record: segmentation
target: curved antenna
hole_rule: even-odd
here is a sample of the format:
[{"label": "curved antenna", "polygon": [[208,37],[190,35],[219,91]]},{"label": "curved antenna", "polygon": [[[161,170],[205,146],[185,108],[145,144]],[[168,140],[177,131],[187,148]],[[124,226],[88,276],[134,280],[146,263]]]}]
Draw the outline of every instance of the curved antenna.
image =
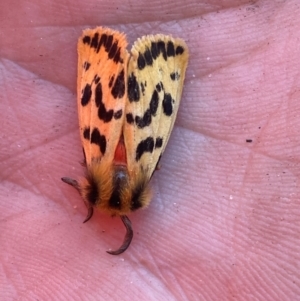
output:
[{"label": "curved antenna", "polygon": [[[80,187],[79,183],[75,180],[71,178],[68,177],[65,177],[61,178],[62,181],[72,186],[81,194]],[[86,204],[88,211],[87,215],[83,223],[86,223],[93,215],[93,207],[90,205]]]},{"label": "curved antenna", "polygon": [[62,177],[61,180],[66,183],[72,186],[80,193],[80,187],[77,181],[71,178],[67,177]]},{"label": "curved antenna", "polygon": [[105,251],[108,253],[112,255],[118,255],[126,251],[130,244],[132,240],[133,236],[133,232],[131,222],[127,216],[125,215],[120,216],[120,217],[126,229],[126,233],[122,244],[120,248],[114,251]]},{"label": "curved antenna", "polygon": [[86,217],[84,221],[82,222],[85,223],[89,220],[90,220],[90,219],[93,215],[93,207],[89,205],[87,209],[88,209],[88,212]]}]

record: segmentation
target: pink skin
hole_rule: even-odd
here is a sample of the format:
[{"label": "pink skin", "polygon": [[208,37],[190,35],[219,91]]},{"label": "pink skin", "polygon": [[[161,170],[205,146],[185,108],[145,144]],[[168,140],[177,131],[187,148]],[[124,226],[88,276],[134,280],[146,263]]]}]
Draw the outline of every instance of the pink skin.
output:
[{"label": "pink skin", "polygon": [[[2,0],[0,12],[0,121],[1,125],[0,170],[0,287],[2,300],[300,300],[300,255],[300,133],[300,75],[299,53],[300,9],[299,0],[279,1],[172,1],[168,2],[146,1],[20,1]],[[167,149],[161,161],[161,168],[153,177],[153,200],[148,208],[130,215],[134,232],[132,244],[126,252],[118,256],[108,255],[105,250],[118,248],[123,241],[125,230],[121,221],[97,212],[88,223],[82,224],[87,211],[76,190],[60,181],[62,175],[78,179],[84,172],[79,162],[83,159],[79,137],[76,107],[76,42],[83,28],[106,25],[126,32],[130,43],[140,36],[150,33],[172,34],[185,39],[190,49],[190,59],[180,111]]]}]

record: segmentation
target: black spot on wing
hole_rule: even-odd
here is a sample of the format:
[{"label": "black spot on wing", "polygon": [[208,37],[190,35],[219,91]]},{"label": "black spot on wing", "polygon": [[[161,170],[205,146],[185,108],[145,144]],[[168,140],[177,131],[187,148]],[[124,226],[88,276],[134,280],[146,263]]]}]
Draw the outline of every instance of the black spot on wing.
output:
[{"label": "black spot on wing", "polygon": [[162,82],[161,82],[156,85],[156,89],[159,93],[160,92],[163,90],[163,86]]},{"label": "black spot on wing", "polygon": [[86,71],[90,68],[91,64],[90,63],[86,61],[83,66],[84,70]]},{"label": "black spot on wing", "polygon": [[124,72],[124,68],[119,74],[116,79],[113,87],[112,88],[111,92],[114,98],[122,98],[124,96],[125,92],[125,85]]},{"label": "black spot on wing", "polygon": [[98,117],[105,122],[110,122],[113,116],[114,111],[111,109],[112,110],[107,110],[103,102],[103,98],[102,87],[101,82],[99,82],[96,87],[95,92],[95,101],[96,105],[98,108]]},{"label": "black spot on wing", "polygon": [[155,148],[161,148],[163,143],[163,138],[159,137],[157,137],[155,143]]},{"label": "black spot on wing", "polygon": [[98,45],[97,52],[99,52],[99,51],[103,44],[104,47],[106,44],[107,39],[107,35],[106,34],[102,34],[100,38],[99,44]]},{"label": "black spot on wing", "polygon": [[166,44],[162,41],[158,41],[157,44],[158,54],[162,54],[164,59],[167,60],[167,55],[165,45]]},{"label": "black spot on wing", "polygon": [[90,140],[90,127],[86,127],[83,132],[83,136],[86,140]]},{"label": "black spot on wing", "polygon": [[99,34],[97,33],[95,33],[92,39],[91,44],[90,44],[93,49],[94,47],[96,51],[98,47]]},{"label": "black spot on wing", "polygon": [[95,74],[94,80],[95,84],[98,84],[100,80],[100,77],[96,75]]},{"label": "black spot on wing", "polygon": [[152,153],[154,148],[154,139],[151,137],[149,137],[144,140],[141,141],[138,145],[136,151],[136,161],[139,161],[143,154],[147,152],[148,152]]},{"label": "black spot on wing", "polygon": [[155,60],[158,56],[159,54],[157,46],[157,43],[153,42],[151,42],[151,50],[152,58]]},{"label": "black spot on wing", "polygon": [[177,72],[173,72],[170,74],[170,78],[174,81],[177,80],[179,80],[180,76],[181,75]]},{"label": "black spot on wing", "polygon": [[108,52],[109,52],[112,46],[113,38],[112,34],[111,36],[110,34],[107,38],[105,46],[105,51]]},{"label": "black spot on wing", "polygon": [[157,90],[154,90],[154,91],[151,98],[150,105],[150,111],[152,116],[155,116],[157,111],[159,100],[159,96]]},{"label": "black spot on wing", "polygon": [[157,90],[154,90],[150,101],[149,108],[145,111],[143,116],[136,116],[135,119],[134,120],[133,117],[131,113],[129,118],[128,113],[126,117],[127,119],[128,124],[129,123],[133,123],[133,120],[135,121],[136,125],[141,129],[150,125],[152,121],[152,116],[155,116],[158,108],[159,100],[159,96]]},{"label": "black spot on wing", "polygon": [[123,109],[119,110],[118,111],[114,113],[114,119],[120,119],[122,116],[122,110]]},{"label": "black spot on wing", "polygon": [[173,105],[174,101],[171,96],[170,94],[166,93],[165,92],[164,98],[162,103],[163,109],[163,111],[166,116],[171,116],[173,112]]},{"label": "black spot on wing", "polygon": [[144,69],[146,65],[146,61],[143,55],[144,54],[139,53],[139,55],[137,61],[137,65],[139,69],[139,70],[143,70]]},{"label": "black spot on wing", "polygon": [[114,55],[113,61],[116,63],[120,63],[118,62],[123,63],[123,60],[119,57],[121,57],[121,52],[120,54],[121,50],[120,47],[119,47],[116,52],[115,57]]},{"label": "black spot on wing", "polygon": [[183,54],[184,50],[185,49],[181,46],[177,46],[176,49],[176,55],[180,55]]},{"label": "black spot on wing", "polygon": [[110,50],[109,49],[108,57],[109,59],[113,59],[117,51],[118,47],[118,43],[119,42],[115,41],[112,46]]},{"label": "black spot on wing", "polygon": [[167,44],[167,55],[168,57],[175,56],[175,50],[174,45],[172,41],[169,41]]},{"label": "black spot on wing", "polygon": [[98,145],[102,154],[104,155],[106,150],[106,140],[105,136],[100,134],[99,130],[96,128],[94,128],[91,135],[91,143]]},{"label": "black spot on wing", "polygon": [[140,92],[138,83],[134,74],[132,72],[128,79],[128,97],[130,102],[136,101],[136,102],[140,100]]},{"label": "black spot on wing", "polygon": [[95,93],[95,102],[97,107],[100,107],[102,103],[102,99],[103,95],[101,82],[98,82],[96,86]]},{"label": "black spot on wing", "polygon": [[143,117],[137,116],[135,118],[135,122],[138,127],[142,129],[143,128],[150,125],[151,124],[152,116],[151,118],[151,113],[150,109],[147,109],[144,114]]},{"label": "black spot on wing", "polygon": [[134,123],[134,119],[132,113],[127,113],[126,115],[126,119],[127,123],[132,124]]},{"label": "black spot on wing", "polygon": [[85,106],[90,102],[92,94],[91,85],[87,84],[86,85],[83,90],[81,100],[81,105],[84,106]]},{"label": "black spot on wing", "polygon": [[153,61],[151,53],[149,49],[147,49],[144,54],[145,61],[148,66],[151,66],[153,63]]},{"label": "black spot on wing", "polygon": [[90,36],[84,36],[82,40],[82,41],[84,44],[88,44],[89,45],[91,41],[91,40]]}]

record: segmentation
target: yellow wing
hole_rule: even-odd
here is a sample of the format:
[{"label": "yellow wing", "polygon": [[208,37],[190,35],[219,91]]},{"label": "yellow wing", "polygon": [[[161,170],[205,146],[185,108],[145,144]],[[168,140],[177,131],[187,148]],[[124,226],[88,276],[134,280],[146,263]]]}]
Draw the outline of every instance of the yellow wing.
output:
[{"label": "yellow wing", "polygon": [[84,30],[78,42],[78,81],[77,86],[79,123],[80,127],[80,133],[86,161],[87,167],[91,165],[93,161],[98,161],[113,162],[115,151],[121,135],[124,121],[124,116],[127,80],[126,72],[129,56],[126,49],[127,43],[126,38],[124,34],[107,28],[97,27],[99,28]]},{"label": "yellow wing", "polygon": [[129,173],[133,176],[141,172],[149,181],[152,175],[169,139],[176,117],[180,102],[185,74],[188,61],[188,50],[187,46],[183,40],[161,35],[150,36],[143,36],[135,42],[132,48],[128,68],[128,98],[125,108],[126,114],[126,118],[124,122],[124,139],[127,152],[127,161]]}]

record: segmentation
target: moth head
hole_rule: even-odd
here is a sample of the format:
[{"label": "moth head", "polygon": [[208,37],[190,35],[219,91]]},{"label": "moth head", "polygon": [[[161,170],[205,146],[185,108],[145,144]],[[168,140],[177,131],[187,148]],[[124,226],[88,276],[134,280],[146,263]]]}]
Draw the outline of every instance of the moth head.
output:
[{"label": "moth head", "polygon": [[88,207],[92,206],[113,216],[118,215],[124,215],[136,210],[147,206],[151,199],[151,193],[149,185],[149,180],[145,174],[138,174],[134,176],[130,175],[126,166],[118,166],[99,164],[100,165],[90,167],[85,178],[80,183],[80,192]]}]

